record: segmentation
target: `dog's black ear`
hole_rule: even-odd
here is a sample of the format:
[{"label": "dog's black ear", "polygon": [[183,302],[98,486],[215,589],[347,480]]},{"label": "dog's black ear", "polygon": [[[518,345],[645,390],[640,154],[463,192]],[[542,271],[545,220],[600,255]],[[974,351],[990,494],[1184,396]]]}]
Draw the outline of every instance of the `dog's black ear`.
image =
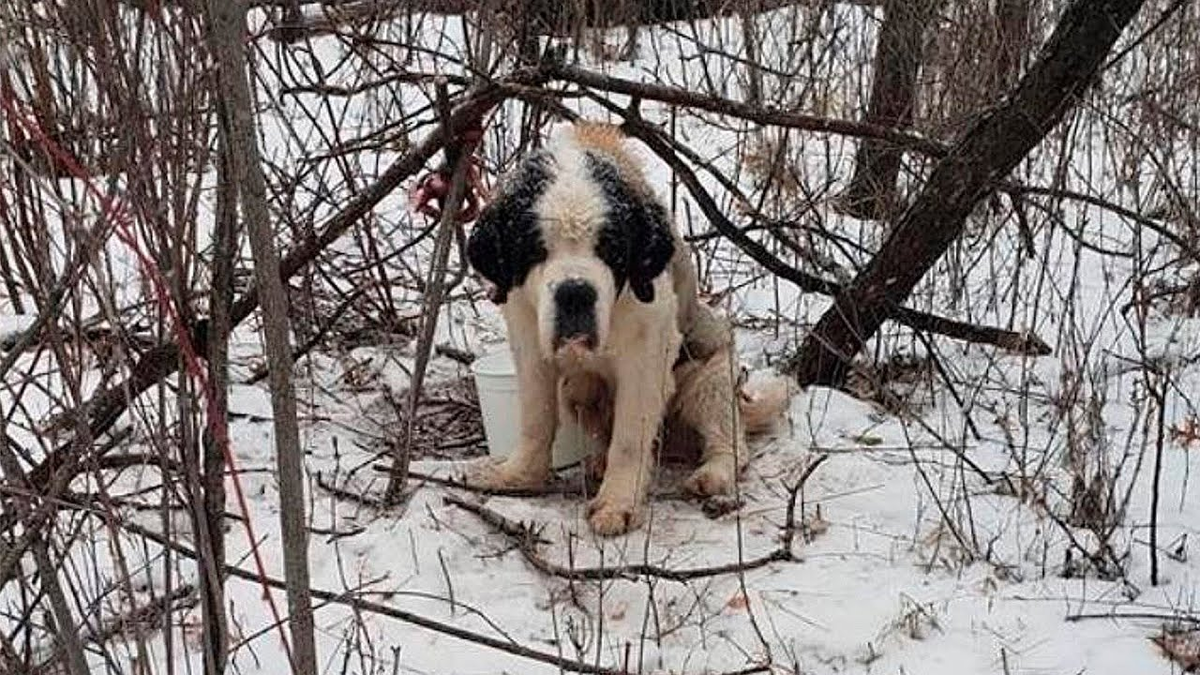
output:
[{"label": "dog's black ear", "polygon": [[489,207],[482,211],[469,236],[466,251],[468,262],[482,276],[496,287],[496,291],[492,298],[498,305],[506,302],[508,293],[513,285],[510,267],[506,260],[504,249],[504,225],[500,218],[501,213]]},{"label": "dog's black ear", "polygon": [[604,195],[607,209],[607,220],[601,229],[597,243],[597,255],[612,269],[618,293],[627,281],[639,301],[647,303],[654,301],[653,280],[663,272],[674,254],[674,241],[665,209],[652,197],[642,194],[631,186],[614,163],[594,153],[587,153],[591,173]]},{"label": "dog's black ear", "polygon": [[545,190],[549,180],[549,157],[539,153],[526,158],[497,192],[496,196],[481,212],[469,238],[467,246],[467,261],[486,279],[497,287],[493,299],[498,304],[506,303],[510,290],[521,285],[532,268],[546,259],[547,252],[542,241],[537,215],[533,211],[533,205]]},{"label": "dog's black ear", "polygon": [[638,300],[647,303],[654,301],[653,280],[663,273],[675,252],[674,238],[671,233],[665,210],[656,202],[643,199],[639,199],[632,219],[630,231],[631,239],[629,273],[630,286]]}]

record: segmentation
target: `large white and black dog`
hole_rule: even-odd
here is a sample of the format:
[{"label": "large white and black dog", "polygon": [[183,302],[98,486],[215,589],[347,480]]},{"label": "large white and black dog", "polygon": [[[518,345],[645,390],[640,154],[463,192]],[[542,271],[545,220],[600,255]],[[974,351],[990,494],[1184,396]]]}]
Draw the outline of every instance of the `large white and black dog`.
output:
[{"label": "large white and black dog", "polygon": [[470,265],[495,286],[493,299],[501,305],[517,370],[521,414],[519,444],[505,461],[483,464],[471,480],[489,487],[539,487],[551,472],[551,447],[560,415],[578,419],[590,433],[607,441],[603,480],[587,511],[595,532],[613,536],[637,527],[643,521],[647,488],[654,471],[657,443],[665,425],[699,441],[701,463],[684,485],[701,496],[730,492],[746,459],[745,433],[766,429],[787,405],[788,389],[781,380],[752,392],[739,386],[731,329],[697,298],[696,273],[689,254],[615,126],[579,123],[558,130],[546,149],[527,156],[501,184],[472,231],[467,250]]}]

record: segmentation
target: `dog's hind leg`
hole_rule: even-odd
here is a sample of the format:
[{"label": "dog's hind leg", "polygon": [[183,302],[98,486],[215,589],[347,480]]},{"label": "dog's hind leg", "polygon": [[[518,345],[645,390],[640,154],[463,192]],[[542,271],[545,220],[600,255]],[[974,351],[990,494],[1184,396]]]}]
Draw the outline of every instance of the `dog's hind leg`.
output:
[{"label": "dog's hind leg", "polygon": [[749,455],[745,439],[745,429],[737,399],[737,373],[732,367],[730,349],[722,349],[705,360],[686,362],[675,369],[677,388],[672,413],[681,422],[692,428],[700,437],[702,444],[700,465],[684,483],[684,489],[699,495],[706,496],[731,492],[741,470],[747,463]]}]

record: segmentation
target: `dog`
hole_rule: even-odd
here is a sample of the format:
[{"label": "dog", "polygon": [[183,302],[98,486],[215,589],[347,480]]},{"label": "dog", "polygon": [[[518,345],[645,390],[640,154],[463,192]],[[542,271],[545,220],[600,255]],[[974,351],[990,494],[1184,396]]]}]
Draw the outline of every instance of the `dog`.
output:
[{"label": "dog", "polygon": [[647,493],[663,428],[690,431],[699,442],[700,463],[683,486],[700,497],[730,493],[748,457],[745,435],[768,430],[788,405],[790,392],[786,382],[778,379],[753,388],[740,385],[731,326],[698,298],[696,272],[688,250],[650,186],[618,126],[577,121],[553,134],[545,149],[529,154],[503,179],[471,232],[466,251],[469,264],[493,287],[492,300],[501,306],[515,363],[520,403],[519,442],[506,461],[478,464],[469,479],[479,486],[495,488],[537,488],[551,475],[551,447],[559,419],[569,415],[605,444],[603,479],[587,510],[590,527],[600,535],[618,535],[636,528],[644,521]]}]

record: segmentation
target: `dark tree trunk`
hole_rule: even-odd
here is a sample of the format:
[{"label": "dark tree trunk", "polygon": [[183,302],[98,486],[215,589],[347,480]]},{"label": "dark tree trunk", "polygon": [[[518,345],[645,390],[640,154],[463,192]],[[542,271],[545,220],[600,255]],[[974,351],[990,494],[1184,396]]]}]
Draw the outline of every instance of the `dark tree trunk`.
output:
[{"label": "dark tree trunk", "polygon": [[1077,0],[1068,7],[1050,39],[1014,92],[988,113],[981,116],[936,165],[928,181],[913,204],[905,212],[871,263],[843,290],[806,339],[788,367],[801,384],[840,384],[853,358],[884,321],[897,310],[923,275],[932,267],[962,231],[967,216],[992,182],[1007,175],[1047,134],[1091,84],[1110,49],[1143,4],[1141,0]]},{"label": "dark tree trunk", "polygon": [[[922,61],[924,29],[935,15],[939,0],[887,0],[884,4],[884,17],[874,58],[873,79],[865,122],[881,126],[903,129],[911,125],[916,97],[918,76]],[[859,145],[855,163],[855,172],[849,186],[842,196],[840,206],[845,213],[862,219],[885,219],[898,201],[896,185],[901,164],[902,149],[883,140],[867,139]]]},{"label": "dark tree trunk", "polygon": [[996,68],[997,85],[1007,87],[1016,81],[1023,65],[1024,55],[1029,52],[1029,24],[1032,0],[999,0],[996,12],[998,50]]},{"label": "dark tree trunk", "polygon": [[761,105],[763,101],[763,72],[760,66],[761,51],[759,47],[758,30],[755,20],[757,14],[761,12],[759,0],[746,3],[739,15],[739,21],[742,32],[744,49],[746,62],[744,66],[747,75],[745,94],[745,101],[752,105]]},{"label": "dark tree trunk", "polygon": [[[224,516],[226,507],[224,446],[228,443],[228,341],[233,325],[231,314],[234,292],[234,265],[237,254],[237,189],[227,143],[219,138],[216,222],[211,266],[212,280],[208,350],[208,377],[210,404],[206,414],[211,415],[205,430],[202,460],[195,469],[198,485],[192,501],[197,542],[203,633],[203,662],[205,675],[224,675],[228,660],[228,624],[225,612],[225,575]],[[219,116],[227,116],[223,100],[215,102]]]},{"label": "dark tree trunk", "polygon": [[[15,314],[20,315],[25,313],[24,305],[21,298],[20,285],[17,281],[15,276],[13,267],[10,265],[6,251],[6,247],[0,245],[0,279],[3,283],[10,303]],[[4,204],[0,204],[0,208],[4,208]]]},{"label": "dark tree trunk", "polygon": [[261,303],[262,326],[273,417],[283,556],[292,642],[288,654],[293,675],[317,675],[318,669],[308,556],[309,534],[305,523],[304,456],[299,433],[296,396],[292,381],[293,369],[287,296],[274,243],[274,236],[253,115],[253,99],[242,40],[247,33],[245,7],[240,3],[208,0],[208,42],[217,62],[215,98],[221,99],[223,116],[219,117],[218,132],[225,160],[223,176],[235,182],[250,244],[256,285]]}]

